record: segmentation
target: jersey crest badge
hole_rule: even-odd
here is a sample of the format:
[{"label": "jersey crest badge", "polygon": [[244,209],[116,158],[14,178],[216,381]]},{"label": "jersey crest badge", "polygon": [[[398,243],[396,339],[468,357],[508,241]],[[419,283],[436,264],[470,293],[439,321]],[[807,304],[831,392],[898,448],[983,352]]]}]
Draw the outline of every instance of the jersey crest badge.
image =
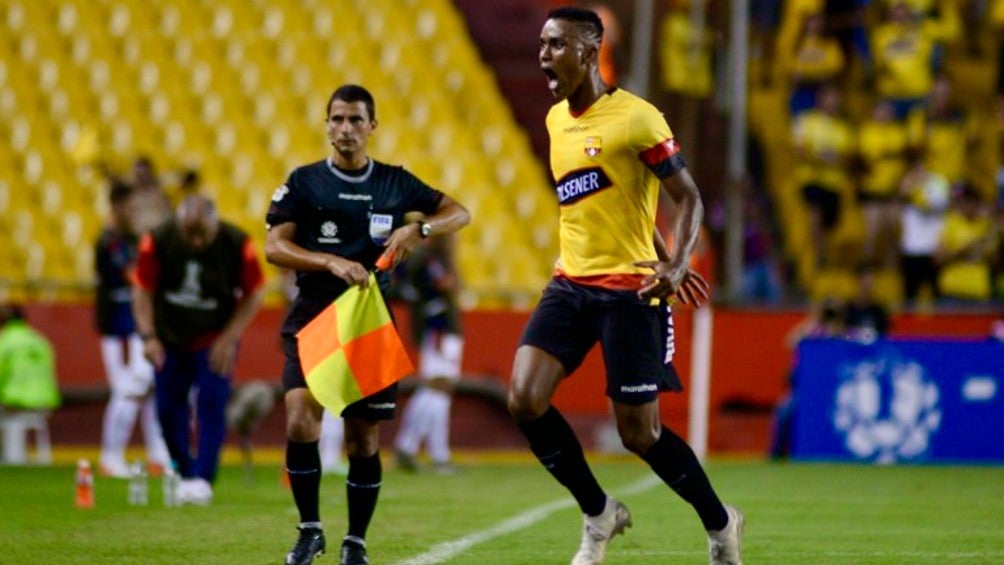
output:
[{"label": "jersey crest badge", "polygon": [[587,156],[594,158],[602,152],[602,137],[598,136],[589,136],[585,138],[584,151]]},{"label": "jersey crest badge", "polygon": [[393,226],[393,216],[388,214],[371,214],[370,218],[369,231],[372,241],[378,245],[383,245],[389,239]]}]

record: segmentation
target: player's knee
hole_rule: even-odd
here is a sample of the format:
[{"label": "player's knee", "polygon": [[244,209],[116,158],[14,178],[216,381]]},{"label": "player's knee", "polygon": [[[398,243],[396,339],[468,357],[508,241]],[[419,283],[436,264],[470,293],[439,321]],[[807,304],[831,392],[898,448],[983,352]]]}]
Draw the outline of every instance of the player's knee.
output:
[{"label": "player's knee", "polygon": [[618,431],[624,448],[638,455],[643,455],[648,452],[658,439],[658,434],[645,427],[634,426],[630,427],[619,427]]},{"label": "player's knee", "polygon": [[516,421],[526,421],[535,419],[543,415],[547,410],[550,403],[549,399],[536,397],[528,387],[517,386],[515,382],[508,392],[507,401],[507,406],[510,413]]}]

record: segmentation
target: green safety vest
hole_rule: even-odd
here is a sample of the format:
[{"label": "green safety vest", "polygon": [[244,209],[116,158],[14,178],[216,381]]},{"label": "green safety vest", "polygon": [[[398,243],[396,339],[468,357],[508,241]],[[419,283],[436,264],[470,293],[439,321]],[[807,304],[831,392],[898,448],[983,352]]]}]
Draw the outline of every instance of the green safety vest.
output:
[{"label": "green safety vest", "polygon": [[28,409],[46,409],[59,407],[61,400],[56,377],[54,353],[50,343],[45,337],[22,320],[11,320],[0,329],[0,406]]}]

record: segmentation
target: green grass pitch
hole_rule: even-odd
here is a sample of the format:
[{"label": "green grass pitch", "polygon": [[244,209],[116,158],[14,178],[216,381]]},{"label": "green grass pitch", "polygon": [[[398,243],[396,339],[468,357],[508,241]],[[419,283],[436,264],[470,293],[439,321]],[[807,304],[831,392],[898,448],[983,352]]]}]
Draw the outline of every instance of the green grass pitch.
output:
[{"label": "green grass pitch", "polygon": [[[746,564],[1004,564],[1004,471],[993,467],[876,467],[849,465],[772,464],[752,461],[712,461],[707,469],[721,497],[746,512],[745,560]],[[297,515],[289,492],[281,483],[278,462],[256,466],[250,477],[240,465],[224,465],[212,507],[163,508],[159,479],[151,479],[149,507],[127,505],[127,481],[97,478],[95,510],[79,510],[73,506],[73,468],[67,464],[44,468],[0,467],[0,563],[95,564],[279,564],[296,535]],[[536,463],[521,456],[510,462],[471,455],[464,458],[456,475],[406,474],[386,464],[380,503],[368,537],[371,562],[379,565],[433,563],[490,565],[567,563],[578,544],[580,517],[567,495]],[[648,468],[631,459],[605,458],[593,466],[602,485],[629,505],[636,525],[609,545],[607,564],[706,564],[706,540],[695,514],[667,488],[652,481]],[[315,563],[337,565],[337,547],[345,526],[344,480],[328,475],[322,483],[322,509],[330,550]]]}]

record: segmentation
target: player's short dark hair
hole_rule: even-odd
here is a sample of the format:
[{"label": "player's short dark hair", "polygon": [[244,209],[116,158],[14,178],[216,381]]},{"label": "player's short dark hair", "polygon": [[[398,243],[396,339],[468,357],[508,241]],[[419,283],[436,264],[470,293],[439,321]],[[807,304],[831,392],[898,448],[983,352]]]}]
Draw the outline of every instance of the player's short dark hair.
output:
[{"label": "player's short dark hair", "polygon": [[114,179],[112,181],[109,193],[109,200],[110,204],[115,205],[125,202],[133,193],[133,187],[129,184],[120,179]]},{"label": "player's short dark hair", "polygon": [[334,91],[328,101],[326,108],[326,117],[330,111],[331,105],[335,100],[339,100],[350,103],[359,102],[363,102],[369,115],[369,119],[372,121],[376,120],[375,103],[373,96],[367,89],[361,86],[353,84],[347,84],[339,87]]},{"label": "player's short dark hair", "polygon": [[586,26],[590,33],[598,43],[602,41],[604,30],[603,24],[599,16],[595,11],[584,8],[572,6],[565,6],[553,9],[547,14],[547,19],[558,19],[572,22]]}]

